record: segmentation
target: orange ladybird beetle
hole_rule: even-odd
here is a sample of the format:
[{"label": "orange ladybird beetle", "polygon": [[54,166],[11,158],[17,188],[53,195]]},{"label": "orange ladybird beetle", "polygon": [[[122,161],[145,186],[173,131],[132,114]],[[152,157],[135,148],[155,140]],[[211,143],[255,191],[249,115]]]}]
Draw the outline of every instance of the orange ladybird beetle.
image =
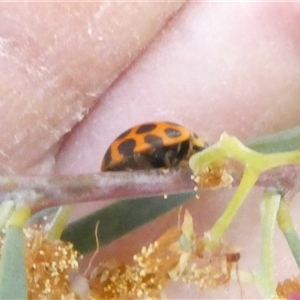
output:
[{"label": "orange ladybird beetle", "polygon": [[187,160],[194,152],[203,150],[207,145],[204,141],[195,134],[191,132],[181,125],[169,122],[153,122],[135,126],[129,129],[117,137],[112,143],[106,152],[103,159],[101,167],[102,171],[140,170],[156,168],[167,168],[174,167]]}]

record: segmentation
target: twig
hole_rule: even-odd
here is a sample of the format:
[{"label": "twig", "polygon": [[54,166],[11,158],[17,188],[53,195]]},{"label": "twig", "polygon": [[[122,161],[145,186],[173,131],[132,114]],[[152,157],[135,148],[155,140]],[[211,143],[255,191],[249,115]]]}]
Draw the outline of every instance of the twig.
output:
[{"label": "twig", "polygon": [[74,203],[78,203],[94,201],[100,201],[119,200],[131,198],[138,198],[148,196],[154,196],[166,194],[175,194],[193,190],[195,185],[191,179],[191,172],[187,169],[182,169],[178,170],[172,170],[164,174],[161,170],[140,171],[130,172],[109,172],[92,174],[69,176],[59,176],[55,175],[45,176],[0,176],[0,203],[6,200],[13,200],[18,205],[25,203],[30,204],[33,213],[49,207]]}]

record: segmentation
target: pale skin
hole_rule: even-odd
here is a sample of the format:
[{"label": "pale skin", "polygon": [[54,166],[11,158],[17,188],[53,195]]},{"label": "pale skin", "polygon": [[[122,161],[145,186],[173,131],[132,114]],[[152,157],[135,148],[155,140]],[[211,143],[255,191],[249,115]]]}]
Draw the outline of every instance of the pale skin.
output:
[{"label": "pale skin", "polygon": [[[146,121],[159,120],[169,120],[183,124],[212,143],[217,141],[221,133],[225,131],[243,140],[285,129],[299,125],[300,109],[298,103],[300,66],[298,24],[300,8],[299,4],[251,3],[186,3],[178,12],[181,2],[171,3],[121,3],[31,4],[1,4],[0,53],[0,89],[2,96],[0,111],[0,168],[2,173],[54,173],[75,174],[99,171],[101,160],[109,144],[116,136],[129,127]],[[242,260],[240,268],[254,270],[257,263],[260,242],[258,201],[262,190],[255,190],[227,233],[227,240],[242,247]],[[101,253],[101,257],[113,256],[127,261],[144,245],[160,236],[166,229],[178,223],[176,211],[106,247]],[[186,207],[193,214],[196,230],[200,235],[212,226],[220,214],[233,191],[203,193],[199,200],[190,202]],[[166,293],[170,298],[236,298],[240,296],[240,287],[233,282],[228,286],[217,291],[204,293],[178,285],[170,286]],[[280,232],[275,240],[278,279],[297,274],[297,269]],[[244,298],[261,298],[253,287],[246,284],[243,288]],[[160,32],[169,16],[174,14],[175,18]],[[295,198],[292,204],[292,212],[300,209]],[[94,205],[84,209],[88,211],[96,209]],[[75,126],[83,117],[83,121],[79,126]]]}]

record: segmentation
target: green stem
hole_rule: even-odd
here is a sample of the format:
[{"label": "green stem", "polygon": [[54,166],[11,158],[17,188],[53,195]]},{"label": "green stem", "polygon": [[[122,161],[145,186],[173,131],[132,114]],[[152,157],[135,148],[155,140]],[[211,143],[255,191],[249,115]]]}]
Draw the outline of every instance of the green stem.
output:
[{"label": "green stem", "polygon": [[293,225],[289,212],[288,205],[286,201],[282,200],[280,203],[279,208],[277,215],[277,222],[279,227],[282,231],[286,239],[292,253],[295,259],[299,269],[300,269],[300,240],[298,235]]},{"label": "green stem", "polygon": [[246,168],[240,184],[237,189],[235,194],[226,208],[223,214],[208,233],[208,235],[212,241],[219,242],[223,235],[226,230],[232,221],[237,212],[241,206],[245,198],[250,191],[254,185],[259,175],[256,171],[251,168]]},{"label": "green stem", "polygon": [[48,231],[49,238],[53,240],[61,239],[60,238],[62,234],[62,233],[66,226],[74,207],[74,205],[67,205],[63,206],[60,206],[52,222],[46,226],[46,230]]},{"label": "green stem", "polygon": [[19,227],[23,227],[31,215],[31,209],[29,205],[25,205],[25,204],[16,209],[12,214],[7,222],[7,225],[10,226]]},{"label": "green stem", "polygon": [[260,263],[259,268],[256,274],[256,284],[258,288],[266,299],[278,299],[276,291],[276,285],[274,277],[273,239],[274,235],[276,221],[276,217],[278,210],[281,197],[278,193],[268,191],[264,193],[263,200],[261,204],[262,236],[262,246],[260,258]]}]

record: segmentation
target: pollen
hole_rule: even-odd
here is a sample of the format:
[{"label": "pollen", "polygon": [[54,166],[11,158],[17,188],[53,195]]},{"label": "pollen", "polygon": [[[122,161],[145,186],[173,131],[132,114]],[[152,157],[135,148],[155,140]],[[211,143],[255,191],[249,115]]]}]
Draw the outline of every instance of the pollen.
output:
[{"label": "pollen", "polygon": [[73,248],[72,244],[64,242],[60,240],[50,240],[45,232],[32,228],[26,228],[24,230],[26,250],[26,261],[28,293],[28,299],[62,299],[68,297],[75,300],[75,295],[71,296],[72,292],[70,286],[69,275],[70,271],[77,270],[78,266],[78,253]]},{"label": "pollen", "polygon": [[226,162],[220,162],[222,163],[217,163],[207,166],[200,170],[198,174],[194,174],[192,177],[194,181],[198,187],[203,188],[218,189],[224,187],[230,187],[233,181],[233,179],[229,172],[227,170],[227,166]]},{"label": "pollen", "polygon": [[201,289],[217,287],[226,283],[230,280],[232,267],[236,264],[239,258],[239,254],[229,252],[226,245],[221,244],[215,249],[209,249],[204,247],[203,239],[198,237],[194,231],[193,226],[193,221],[191,216],[186,210],[182,225],[168,230],[157,240],[147,246],[142,247],[141,251],[133,256],[133,263],[128,265],[112,260],[100,264],[88,279],[90,286],[90,297],[94,299],[162,299],[162,291],[170,281],[177,281],[179,280],[188,284],[195,284]]},{"label": "pollen", "polygon": [[[286,279],[283,283],[279,283],[276,290],[279,298],[286,299],[291,299],[293,298],[288,298],[294,294],[300,294],[300,277],[298,276],[299,277],[295,277],[288,279]],[[296,296],[294,299],[297,299]]]},{"label": "pollen", "polygon": [[[133,256],[131,264],[126,264],[113,259],[102,262],[94,268],[90,274],[86,275],[77,274],[79,254],[74,249],[72,244],[58,240],[49,239],[47,235],[43,230],[32,228],[24,229],[26,245],[26,260],[28,295],[28,299],[86,299],[90,300],[99,299],[161,299],[167,296],[162,294],[168,283],[180,281],[188,285],[194,284],[200,289],[215,288],[228,282],[231,277],[231,270],[237,263],[240,257],[238,250],[221,243],[212,248],[205,243],[205,236],[199,237],[193,229],[193,217],[185,210],[183,221],[179,221],[179,225],[169,229],[155,241],[142,247],[140,251]],[[0,247],[3,241],[0,237]]]}]

